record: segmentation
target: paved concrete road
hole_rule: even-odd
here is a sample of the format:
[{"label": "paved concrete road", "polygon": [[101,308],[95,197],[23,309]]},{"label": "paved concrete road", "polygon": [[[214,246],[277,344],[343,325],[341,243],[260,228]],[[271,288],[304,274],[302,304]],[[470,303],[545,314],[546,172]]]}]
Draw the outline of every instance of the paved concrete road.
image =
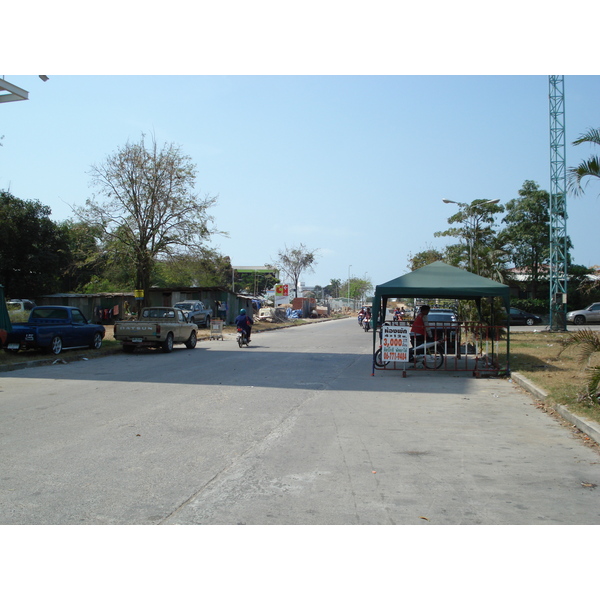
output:
[{"label": "paved concrete road", "polygon": [[371,338],[351,319],[253,335],[253,346],[240,350],[233,340],[202,342],[194,351],[179,347],[171,354],[148,352],[29,369],[0,375],[0,524],[415,524],[600,524],[600,454],[572,435],[572,430],[536,408],[531,398],[510,382],[452,373],[414,371],[405,379],[396,372],[377,372],[373,378],[370,366]]}]

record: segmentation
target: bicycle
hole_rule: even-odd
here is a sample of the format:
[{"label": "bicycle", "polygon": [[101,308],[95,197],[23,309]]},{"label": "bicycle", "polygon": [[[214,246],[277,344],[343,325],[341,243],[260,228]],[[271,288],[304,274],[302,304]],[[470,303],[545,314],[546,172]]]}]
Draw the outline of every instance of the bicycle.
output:
[{"label": "bicycle", "polygon": [[[414,368],[439,369],[444,363],[444,354],[443,339],[438,339],[433,341],[424,343],[416,347],[409,347],[408,362],[413,364]],[[384,368],[388,365],[390,361],[384,361],[382,348],[380,347],[376,352],[374,356],[375,365],[379,368]]]}]

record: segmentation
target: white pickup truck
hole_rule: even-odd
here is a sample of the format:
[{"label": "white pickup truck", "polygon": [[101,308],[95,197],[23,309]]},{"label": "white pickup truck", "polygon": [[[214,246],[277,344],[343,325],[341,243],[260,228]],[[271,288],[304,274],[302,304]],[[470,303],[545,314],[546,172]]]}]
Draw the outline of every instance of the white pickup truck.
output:
[{"label": "white pickup truck", "polygon": [[122,343],[123,352],[132,353],[137,347],[150,347],[161,348],[164,353],[172,352],[174,343],[183,343],[189,349],[195,348],[197,341],[197,324],[188,321],[183,311],[173,307],[148,307],[142,309],[140,317],[134,321],[117,321],[114,326],[114,338]]}]

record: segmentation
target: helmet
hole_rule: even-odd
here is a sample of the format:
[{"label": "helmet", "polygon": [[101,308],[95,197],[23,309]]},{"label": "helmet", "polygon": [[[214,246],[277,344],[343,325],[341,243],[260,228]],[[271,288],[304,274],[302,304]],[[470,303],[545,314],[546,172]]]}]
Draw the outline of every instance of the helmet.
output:
[{"label": "helmet", "polygon": [[245,309],[241,309],[240,312],[241,315],[245,315],[246,314],[246,310]]}]

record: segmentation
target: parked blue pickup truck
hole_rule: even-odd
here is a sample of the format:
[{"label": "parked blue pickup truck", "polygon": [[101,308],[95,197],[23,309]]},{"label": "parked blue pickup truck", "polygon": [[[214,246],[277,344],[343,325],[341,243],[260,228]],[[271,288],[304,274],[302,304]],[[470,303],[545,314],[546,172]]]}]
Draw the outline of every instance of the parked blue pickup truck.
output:
[{"label": "parked blue pickup truck", "polygon": [[64,349],[87,347],[97,349],[101,347],[105,332],[105,328],[101,325],[90,323],[79,309],[67,306],[39,306],[32,309],[27,323],[12,323],[12,331],[8,333],[5,350],[15,352],[31,348],[37,348],[46,350],[56,355]]}]

